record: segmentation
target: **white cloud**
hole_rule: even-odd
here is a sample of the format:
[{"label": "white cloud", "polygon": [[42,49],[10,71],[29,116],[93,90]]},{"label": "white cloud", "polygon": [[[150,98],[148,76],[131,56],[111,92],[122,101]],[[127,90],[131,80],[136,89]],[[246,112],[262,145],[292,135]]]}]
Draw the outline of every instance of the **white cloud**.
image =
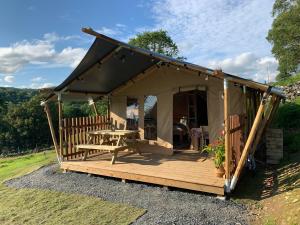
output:
[{"label": "white cloud", "polygon": [[6,75],[8,76],[4,76],[3,80],[6,82],[10,83],[14,82],[14,79],[15,77],[11,75]]},{"label": "white cloud", "polygon": [[278,73],[277,69],[278,63],[274,57],[259,57],[252,53],[248,52],[247,53],[243,53],[235,57],[231,58],[226,58],[222,60],[213,60],[208,63],[208,66],[214,69],[221,68],[223,71],[248,78],[258,81],[262,82],[267,81],[273,81]]},{"label": "white cloud", "polygon": [[41,83],[37,82],[39,83],[33,82],[30,86],[30,88],[37,89],[39,89],[52,87],[56,86],[54,84],[49,82]]},{"label": "white cloud", "polygon": [[70,67],[74,68],[77,66],[84,56],[86,52],[87,51],[81,48],[76,48],[68,47],[64,49],[61,52],[56,55],[55,62],[61,65],[72,66]]},{"label": "white cloud", "polygon": [[128,27],[124,24],[118,23],[117,22],[116,27],[124,28]]},{"label": "white cloud", "polygon": [[43,83],[42,85],[37,88],[47,88],[52,87],[55,85],[52,83]]},{"label": "white cloud", "polygon": [[31,79],[31,81],[36,82],[40,82],[44,80],[45,79],[39,76],[37,77],[35,77]]},{"label": "white cloud", "polygon": [[47,41],[51,42],[62,41],[66,41],[74,39],[82,39],[82,37],[78,35],[73,35],[63,36],[59,36],[57,33],[53,32],[51,33],[47,33],[43,35],[43,38]]},{"label": "white cloud", "polygon": [[250,1],[222,0],[204,0],[200,1],[196,0],[188,0],[184,1],[178,0],[163,0],[155,2],[153,9],[154,15],[157,22],[156,27],[166,29],[172,36],[179,45],[185,54],[189,57],[194,57],[200,54],[205,54],[212,50],[215,53],[220,52],[227,54],[237,53],[251,51],[254,49],[261,52],[269,51],[269,47],[265,38],[267,32],[272,22],[271,12],[273,3],[273,0],[254,0]]},{"label": "white cloud", "polygon": [[[184,1],[178,0],[159,0],[153,2],[152,8],[153,16],[157,23],[148,30],[159,29],[167,30],[171,36],[178,45],[182,55],[187,57],[188,61],[205,66],[208,66],[212,60],[222,61],[224,67],[230,64],[230,68],[240,73],[246,70],[241,66],[246,66],[245,60],[251,61],[271,55],[271,47],[265,38],[272,22],[271,12],[274,0],[253,0],[249,1],[235,0],[188,0]],[[261,63],[255,63],[256,68],[251,68],[253,74],[249,76],[254,79],[259,79],[263,78],[257,73],[261,70]],[[239,56],[234,60],[234,56]],[[247,73],[250,68],[246,68]]]},{"label": "white cloud", "polygon": [[120,32],[118,28],[114,28],[116,29],[105,27],[104,26],[102,27],[101,28],[96,30],[97,32],[108,36],[114,36],[120,34]]},{"label": "white cloud", "polygon": [[5,74],[11,74],[15,73],[27,65],[31,64],[40,66],[69,67],[74,68],[82,58],[86,50],[82,48],[74,48],[68,47],[58,52],[55,47],[55,42],[59,40],[71,38],[72,36],[60,37],[54,33],[49,33],[44,35],[44,39],[40,40],[27,41],[27,40],[15,43],[8,47],[0,47],[0,73]]},{"label": "white cloud", "polygon": [[131,35],[129,34],[130,32],[128,28],[127,30],[127,25],[120,23],[116,23],[116,24],[110,27],[108,27],[104,26],[99,29],[95,29],[95,31],[101,34],[107,35],[108,36],[117,38],[122,40],[126,37],[125,36]]}]

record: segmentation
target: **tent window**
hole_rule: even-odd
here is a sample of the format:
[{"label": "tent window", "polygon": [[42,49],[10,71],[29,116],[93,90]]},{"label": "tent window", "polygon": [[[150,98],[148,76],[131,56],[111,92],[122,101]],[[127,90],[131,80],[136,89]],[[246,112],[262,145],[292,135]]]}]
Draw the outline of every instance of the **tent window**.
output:
[{"label": "tent window", "polygon": [[156,140],[157,138],[157,98],[158,97],[149,95],[150,96],[145,96],[144,107],[144,138],[148,140]]},{"label": "tent window", "polygon": [[129,98],[128,96],[127,101],[126,117],[127,125],[127,129],[132,130],[137,130],[138,128],[138,119],[139,121],[138,109],[139,107],[137,98]]}]

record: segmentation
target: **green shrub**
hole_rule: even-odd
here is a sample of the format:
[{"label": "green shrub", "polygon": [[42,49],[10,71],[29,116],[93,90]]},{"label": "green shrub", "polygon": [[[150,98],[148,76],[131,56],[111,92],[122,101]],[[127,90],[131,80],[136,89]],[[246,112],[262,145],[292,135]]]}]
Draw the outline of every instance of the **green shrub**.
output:
[{"label": "green shrub", "polygon": [[295,101],[291,102],[288,102],[280,105],[277,112],[272,125],[273,125],[273,127],[285,129],[290,128],[299,128],[300,130],[300,97],[298,97]]},{"label": "green shrub", "polygon": [[289,153],[293,153],[299,151],[300,149],[300,132],[296,132],[298,133],[285,133],[284,136],[283,142],[285,150],[289,152]]}]

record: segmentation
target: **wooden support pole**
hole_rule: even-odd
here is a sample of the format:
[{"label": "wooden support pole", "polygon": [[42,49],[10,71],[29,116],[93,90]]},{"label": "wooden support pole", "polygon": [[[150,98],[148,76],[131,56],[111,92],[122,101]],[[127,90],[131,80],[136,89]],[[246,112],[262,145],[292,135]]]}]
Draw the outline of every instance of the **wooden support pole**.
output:
[{"label": "wooden support pole", "polygon": [[234,190],[235,187],[237,182],[248,155],[252,144],[254,139],[257,132],[257,130],[260,125],[264,111],[266,103],[266,99],[267,100],[270,93],[270,89],[268,89],[268,91],[264,93],[264,95],[261,101],[252,126],[247,140],[245,145],[239,162],[236,169],[233,177],[231,181],[230,190]]},{"label": "wooden support pole", "polygon": [[60,156],[62,160],[63,158],[63,129],[62,118],[63,120],[62,104],[61,93],[58,93],[58,105],[59,121],[59,142]]},{"label": "wooden support pole", "polygon": [[225,152],[225,192],[230,192],[230,182],[231,162],[232,156],[230,146],[229,140],[230,142],[229,129],[229,102],[228,85],[228,81],[225,77],[224,82],[224,124]]},{"label": "wooden support pole", "polygon": [[97,110],[95,102],[94,101],[92,105],[95,113],[95,115],[98,115],[98,110]]},{"label": "wooden support pole", "polygon": [[44,110],[46,114],[50,130],[50,131],[52,138],[53,143],[55,148],[57,159],[59,163],[61,162],[59,150],[59,146],[58,146],[56,137],[54,128],[53,126],[51,113],[48,105],[46,102],[42,102],[41,105],[42,106],[44,106]]},{"label": "wooden support pole", "polygon": [[96,116],[98,115],[98,111],[96,107],[96,105],[93,99],[91,98],[88,99],[88,104],[92,107]]},{"label": "wooden support pole", "polygon": [[264,117],[262,121],[260,126],[259,127],[252,146],[251,153],[253,156],[255,152],[263,134],[267,126],[267,122],[269,121],[271,113],[274,112],[276,101],[277,99],[275,95],[273,95],[268,107],[265,112]]}]

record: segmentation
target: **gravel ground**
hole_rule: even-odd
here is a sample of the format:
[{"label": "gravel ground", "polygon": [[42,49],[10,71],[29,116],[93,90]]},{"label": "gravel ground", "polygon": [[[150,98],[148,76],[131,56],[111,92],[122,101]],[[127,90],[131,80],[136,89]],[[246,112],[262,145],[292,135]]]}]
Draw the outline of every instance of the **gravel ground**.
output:
[{"label": "gravel ground", "polygon": [[6,185],[17,188],[34,188],[47,189],[66,192],[83,194],[97,197],[105,200],[132,205],[137,207],[146,209],[148,211],[133,224],[214,224],[248,224],[248,212],[244,206],[235,203],[231,201],[220,200],[213,196],[198,193],[172,189],[168,190],[159,186],[149,185],[138,183],[123,183],[119,180],[97,176],[87,176],[87,174],[70,172],[64,174],[60,172],[57,165],[51,165],[40,169],[32,173],[25,176],[7,181]]}]

